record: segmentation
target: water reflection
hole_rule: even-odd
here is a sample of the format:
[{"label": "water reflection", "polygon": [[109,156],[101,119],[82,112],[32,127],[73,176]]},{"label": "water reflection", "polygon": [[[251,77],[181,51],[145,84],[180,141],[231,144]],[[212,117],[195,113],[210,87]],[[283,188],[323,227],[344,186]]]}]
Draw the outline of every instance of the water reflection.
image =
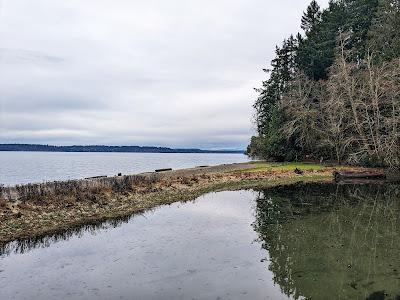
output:
[{"label": "water reflection", "polygon": [[268,296],[272,299],[400,299],[400,218],[400,189],[399,185],[379,184],[356,185],[315,184],[300,184],[258,191],[240,191],[208,194],[192,202],[164,206],[143,214],[85,226],[54,235],[10,243],[0,251],[0,299],[60,299],[65,297],[75,299],[121,298],[156,299],[160,298],[179,299],[195,298],[214,299],[264,299]]},{"label": "water reflection", "polygon": [[[0,248],[0,257],[12,254],[23,254],[28,252],[33,249],[50,247],[53,244],[63,241],[67,241],[73,237],[81,237],[85,234],[97,235],[106,230],[119,227],[129,222],[133,218],[145,214],[143,213],[137,213],[132,215],[120,217],[104,221],[100,221],[78,226],[70,229],[61,231],[53,234],[48,234],[20,240],[17,240],[6,244]],[[154,211],[156,209],[148,209],[146,212]]]},{"label": "water reflection", "polygon": [[61,241],[66,241],[74,236],[80,237],[87,232],[95,235],[98,231],[112,227],[117,227],[124,223],[128,222],[130,218],[128,217],[126,218],[113,220],[102,223],[98,223],[81,226],[57,233],[53,234],[34,237],[27,239],[19,240],[11,242],[0,248],[0,256],[10,255],[11,253],[18,254],[23,254],[33,249],[38,248],[45,248],[51,246],[51,245]]},{"label": "water reflection", "polygon": [[[257,235],[250,224],[254,221],[254,208],[256,193],[252,191],[238,191],[207,194],[194,202],[176,203],[170,206],[164,206],[138,217],[133,217],[125,224],[116,228],[97,229],[96,227],[84,228],[77,232],[56,237],[43,239],[20,245],[20,253],[13,252],[0,258],[0,299],[194,299],[265,299],[266,294],[272,299],[287,299],[287,296],[281,293],[279,287],[273,283],[272,274],[260,261],[267,253],[256,241]],[[59,241],[65,237],[69,240]],[[29,251],[30,247],[38,247]]]},{"label": "water reflection", "polygon": [[400,238],[399,229],[400,191],[399,186],[378,184],[362,185],[332,185],[309,184],[289,187],[281,187],[260,192],[257,201],[254,227],[264,248],[268,250],[270,258],[268,268],[274,273],[274,280],[285,294],[294,298],[331,299],[400,299],[400,262]]}]

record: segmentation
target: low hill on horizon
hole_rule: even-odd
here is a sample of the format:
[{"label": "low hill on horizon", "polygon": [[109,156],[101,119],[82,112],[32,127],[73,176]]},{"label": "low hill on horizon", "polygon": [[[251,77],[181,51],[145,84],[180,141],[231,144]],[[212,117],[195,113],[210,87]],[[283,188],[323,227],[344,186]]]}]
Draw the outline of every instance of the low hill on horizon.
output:
[{"label": "low hill on horizon", "polygon": [[163,147],[147,146],[117,146],[95,145],[83,145],[61,146],[50,145],[34,144],[0,144],[0,151],[5,151],[48,152],[109,152],[132,153],[233,153],[244,153],[244,150],[208,150],[196,149],[174,148]]}]

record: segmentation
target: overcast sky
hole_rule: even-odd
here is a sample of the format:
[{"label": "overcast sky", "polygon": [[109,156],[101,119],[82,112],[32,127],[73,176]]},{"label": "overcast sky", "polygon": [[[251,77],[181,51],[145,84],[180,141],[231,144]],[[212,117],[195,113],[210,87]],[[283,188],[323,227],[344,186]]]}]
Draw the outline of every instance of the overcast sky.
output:
[{"label": "overcast sky", "polygon": [[[143,145],[212,148],[245,148],[254,130],[251,120],[252,104],[257,96],[252,88],[259,87],[265,76],[262,71],[274,56],[274,47],[290,34],[299,31],[300,19],[310,0],[65,0],[0,0],[0,143],[92,144]],[[326,6],[327,0],[320,1],[320,5]]]}]

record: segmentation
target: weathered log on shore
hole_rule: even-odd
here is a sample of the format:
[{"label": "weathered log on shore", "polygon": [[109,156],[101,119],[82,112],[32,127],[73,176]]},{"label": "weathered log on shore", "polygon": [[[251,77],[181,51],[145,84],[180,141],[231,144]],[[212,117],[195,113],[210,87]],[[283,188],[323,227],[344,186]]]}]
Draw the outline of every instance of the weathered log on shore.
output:
[{"label": "weathered log on shore", "polygon": [[353,180],[366,179],[370,179],[368,180],[375,179],[386,179],[386,175],[384,171],[382,170],[367,170],[363,171],[356,171],[358,172],[352,171],[335,171],[333,174],[336,182],[342,181],[345,180],[350,180],[355,179]]},{"label": "weathered log on shore", "polygon": [[107,178],[107,175],[98,175],[100,176],[95,176],[83,178],[88,180],[92,179],[96,179]]},{"label": "weathered log on shore", "polygon": [[172,171],[172,168],[164,168],[162,169],[156,169],[155,172],[157,173],[161,172]]}]

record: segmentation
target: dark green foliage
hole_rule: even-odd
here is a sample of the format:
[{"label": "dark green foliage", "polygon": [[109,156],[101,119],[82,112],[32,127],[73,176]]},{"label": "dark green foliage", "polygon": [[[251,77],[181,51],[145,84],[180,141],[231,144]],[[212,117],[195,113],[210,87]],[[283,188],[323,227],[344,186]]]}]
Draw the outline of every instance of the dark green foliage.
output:
[{"label": "dark green foliage", "polygon": [[380,60],[389,60],[400,57],[400,0],[380,0],[375,20],[373,21],[369,35],[369,41],[368,46],[370,47],[370,51],[374,53]]},{"label": "dark green foliage", "polygon": [[265,156],[263,153],[265,149],[264,142],[264,138],[261,136],[253,136],[251,139],[251,141],[247,148],[246,153],[250,158],[254,158],[254,159]]},{"label": "dark green foliage", "polygon": [[367,34],[377,10],[378,4],[378,0],[343,0],[341,1],[332,1],[327,9],[322,12],[315,12],[316,17],[311,17],[317,8],[313,1],[308,8],[302,20],[302,27],[306,33],[306,37],[299,46],[299,50],[297,54],[297,62],[301,70],[311,78],[316,80],[323,79],[327,79],[329,69],[335,58],[335,49],[337,37],[340,32],[352,32],[346,45],[350,49],[354,49],[354,60],[358,60],[364,57],[366,53],[367,43]]},{"label": "dark green foliage", "polygon": [[256,90],[261,94],[254,105],[256,112],[256,122],[258,133],[263,139],[265,147],[263,153],[258,153],[257,156],[262,157],[269,157],[278,160],[282,160],[286,158],[286,150],[290,149],[289,153],[293,151],[292,147],[281,135],[279,131],[282,126],[283,121],[279,106],[282,95],[286,90],[289,82],[295,76],[297,69],[295,58],[298,45],[297,39],[290,35],[290,38],[284,41],[281,48],[276,47],[276,58],[271,62],[272,70],[263,70],[270,74],[270,78],[263,82],[263,86]]},{"label": "dark green foliage", "polygon": [[303,15],[303,16],[301,20],[301,28],[307,33],[308,33],[313,30],[313,29],[321,20],[321,14],[320,7],[317,2],[313,0],[307,9],[307,10]]},{"label": "dark green foliage", "polygon": [[270,78],[263,82],[263,86],[259,89],[255,89],[261,94],[253,107],[256,109],[257,119],[256,117],[258,133],[262,134],[266,132],[268,125],[278,110],[277,106],[282,94],[284,93],[288,83],[293,77],[296,72],[295,54],[297,50],[297,41],[292,35],[289,39],[284,41],[281,48],[277,47],[276,50],[276,58],[271,62],[272,70],[268,70],[264,69],[265,72],[270,74]]},{"label": "dark green foliage", "polygon": [[[356,134],[362,134],[361,126],[381,126],[367,115],[377,109],[379,114],[372,115],[380,119],[379,110],[374,103],[381,103],[383,110],[390,103],[397,103],[396,88],[393,88],[397,72],[396,68],[391,70],[375,65],[375,62],[387,62],[400,57],[400,0],[332,0],[327,9],[321,11],[317,2],[313,0],[308,7],[301,20],[301,27],[304,31],[304,35],[291,36],[283,42],[282,46],[276,48],[276,58],[271,62],[272,70],[264,70],[270,75],[260,89],[256,89],[260,94],[254,106],[256,112],[255,119],[259,137],[252,140],[248,150],[251,155],[276,160],[289,160],[308,156],[335,158],[340,157],[349,158],[351,154],[346,154],[353,147],[360,147],[361,152],[366,151],[363,158],[356,159],[370,165],[383,165],[383,157],[378,152],[376,144],[371,147],[365,144],[365,137],[349,136],[347,132],[344,136],[347,140],[337,140],[343,133],[336,130],[354,128],[353,125],[335,122],[347,122],[358,115],[362,105],[372,104],[371,108],[361,109],[367,112],[365,119],[357,124]],[[391,123],[391,131],[399,124],[396,111],[390,119],[384,120]],[[335,109],[338,114],[335,118],[326,117],[327,109]],[[331,126],[328,133],[321,127],[324,120]],[[390,131],[382,127],[379,134],[388,135]],[[304,109],[303,113],[297,115],[288,113]],[[310,91],[299,91],[298,88],[312,87]],[[392,133],[390,138],[378,136],[386,141],[394,139]],[[319,95],[310,99],[303,98],[307,95]],[[302,124],[315,131],[309,133]],[[380,72],[386,72],[384,77],[376,75]],[[295,83],[300,81],[307,84],[300,86]],[[337,66],[341,67],[341,73],[336,72]],[[346,74],[350,69],[355,75]],[[378,94],[370,93],[375,88]],[[340,80],[330,80],[332,76]],[[352,85],[350,81],[357,76]],[[370,73],[363,72],[367,69]],[[379,86],[374,81],[379,81]]]},{"label": "dark green foliage", "polygon": [[339,31],[343,26],[345,17],[345,11],[342,5],[332,2],[328,10],[323,11],[321,14],[321,21],[317,23],[308,31],[306,31],[306,36],[299,45],[299,49],[297,53],[297,57],[296,61],[300,69],[309,77],[316,80],[327,78],[329,68],[333,63],[335,56],[335,48],[337,35]]},{"label": "dark green foliage", "polygon": [[359,59],[365,57],[367,50],[367,36],[376,13],[378,5],[378,0],[345,0],[345,7],[348,14],[347,20],[345,24],[345,31],[351,32],[351,38],[350,36],[348,47],[354,49],[355,59]]},{"label": "dark green foliage", "polygon": [[266,133],[264,137],[264,157],[268,157],[274,160],[278,161],[293,160],[296,152],[294,143],[293,144],[282,135],[280,131],[283,125],[283,121],[282,116],[277,107],[273,114],[270,123],[269,121]]}]

